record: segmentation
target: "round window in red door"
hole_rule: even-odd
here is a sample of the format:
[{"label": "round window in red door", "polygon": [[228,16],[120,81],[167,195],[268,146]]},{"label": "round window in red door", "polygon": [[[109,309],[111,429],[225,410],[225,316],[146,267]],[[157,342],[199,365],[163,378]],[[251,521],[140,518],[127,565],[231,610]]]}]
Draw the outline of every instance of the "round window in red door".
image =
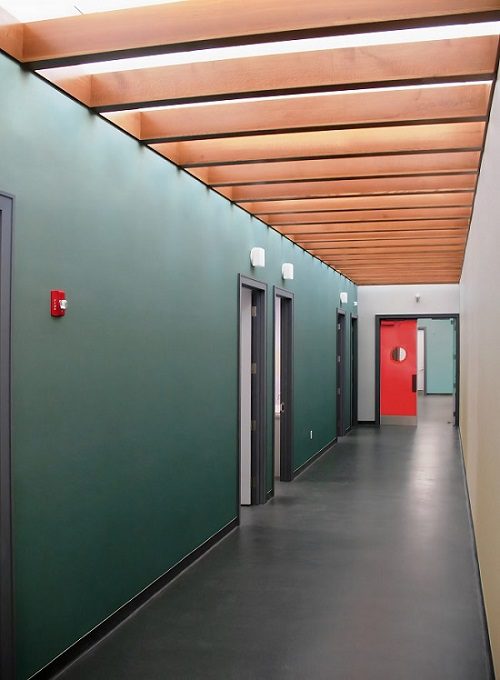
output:
[{"label": "round window in red door", "polygon": [[391,354],[391,358],[396,362],[404,362],[407,356],[407,352],[405,348],[401,347],[396,347],[392,350]]}]

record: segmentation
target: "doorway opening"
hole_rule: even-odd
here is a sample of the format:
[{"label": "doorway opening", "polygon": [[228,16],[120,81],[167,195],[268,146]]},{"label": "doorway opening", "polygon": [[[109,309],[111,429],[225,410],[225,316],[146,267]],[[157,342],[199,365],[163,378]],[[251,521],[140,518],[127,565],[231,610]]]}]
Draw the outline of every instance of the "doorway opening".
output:
[{"label": "doorway opening", "polygon": [[288,291],[275,287],[274,292],[274,477],[287,482],[292,480],[293,476],[293,326],[293,294]]},{"label": "doorway opening", "polygon": [[252,505],[266,502],[266,344],[266,303],[267,285],[259,281],[240,275],[239,282],[239,434],[238,513],[240,505]]},{"label": "doorway opening", "polygon": [[336,412],[337,436],[344,436],[346,431],[345,422],[344,390],[345,386],[345,325],[346,319],[344,310],[337,309],[337,323],[336,346],[336,386]]},{"label": "doorway opening", "polygon": [[419,395],[425,392],[425,381],[426,343],[426,328],[418,326],[417,333],[417,394]]},{"label": "doorway opening", "polygon": [[358,320],[357,316],[351,316],[351,427],[356,426],[358,421],[358,324]]},{"label": "doorway opening", "polygon": [[376,317],[376,374],[375,378],[376,424],[415,425],[419,422],[439,422],[458,425],[459,419],[459,314],[452,314],[424,315],[393,315]]},{"label": "doorway opening", "polygon": [[0,676],[6,680],[14,679],[13,608],[12,526],[11,477],[11,388],[10,384],[11,362],[11,270],[13,214],[13,198],[0,193]]}]

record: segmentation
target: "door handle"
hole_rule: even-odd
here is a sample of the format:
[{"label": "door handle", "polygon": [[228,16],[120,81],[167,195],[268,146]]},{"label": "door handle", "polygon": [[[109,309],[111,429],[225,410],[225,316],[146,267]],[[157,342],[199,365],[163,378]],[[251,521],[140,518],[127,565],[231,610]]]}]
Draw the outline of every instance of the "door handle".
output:
[{"label": "door handle", "polygon": [[417,374],[413,374],[412,377],[412,392],[416,392],[417,390]]},{"label": "door handle", "polygon": [[280,407],[280,413],[284,413],[285,409],[285,405],[284,402],[281,402]]}]

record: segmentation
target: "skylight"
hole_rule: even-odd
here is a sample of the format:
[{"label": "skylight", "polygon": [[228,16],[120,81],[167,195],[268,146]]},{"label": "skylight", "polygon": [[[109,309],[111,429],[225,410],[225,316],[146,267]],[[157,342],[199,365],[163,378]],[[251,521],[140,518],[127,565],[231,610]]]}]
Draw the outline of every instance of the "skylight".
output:
[{"label": "skylight", "polygon": [[0,6],[21,22],[27,22],[100,12],[132,8],[136,7],[181,2],[186,0],[1,0]]}]

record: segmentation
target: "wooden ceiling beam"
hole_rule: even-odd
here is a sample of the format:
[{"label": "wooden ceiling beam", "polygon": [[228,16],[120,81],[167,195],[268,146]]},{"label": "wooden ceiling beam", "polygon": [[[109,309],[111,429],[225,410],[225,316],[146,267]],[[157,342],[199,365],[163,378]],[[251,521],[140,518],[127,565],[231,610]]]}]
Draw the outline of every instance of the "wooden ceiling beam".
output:
[{"label": "wooden ceiling beam", "polygon": [[454,232],[468,229],[468,219],[460,220],[433,220],[365,222],[349,222],[289,225],[274,225],[274,229],[287,236],[295,238],[301,237],[309,239],[313,239],[316,234],[325,236],[339,234],[357,234],[365,232],[371,233],[412,232],[430,234],[445,231]]},{"label": "wooden ceiling beam", "polygon": [[259,201],[282,200],[302,198],[325,198],[337,196],[364,195],[406,194],[440,192],[473,191],[476,185],[477,173],[471,172],[466,174],[440,175],[428,175],[405,177],[323,180],[312,182],[296,182],[226,187],[219,187],[218,192],[235,202],[248,201],[255,202]]},{"label": "wooden ceiling beam", "polygon": [[410,252],[414,249],[427,248],[440,251],[441,247],[446,248],[454,249],[458,251],[465,246],[466,236],[429,239],[419,239],[413,238],[404,239],[397,237],[390,239],[370,238],[352,239],[329,241],[317,241],[306,243],[297,241],[295,242],[303,248],[318,254],[332,251],[339,252],[362,252],[367,248],[378,248],[391,253],[393,248],[402,248]]},{"label": "wooden ceiling beam", "polygon": [[442,264],[456,264],[461,265],[463,260],[463,253],[452,253],[447,255],[441,252],[434,253],[428,252],[423,259],[421,252],[416,253],[387,253],[373,254],[369,257],[364,254],[342,254],[332,255],[322,254],[321,259],[327,262],[334,262],[339,266],[343,266],[362,265],[367,263],[390,267],[393,264],[398,264],[403,263],[412,266],[418,267],[423,261],[428,262],[438,262]]},{"label": "wooden ceiling beam", "polygon": [[414,277],[406,278],[401,277],[385,278],[380,280],[366,279],[355,279],[354,283],[359,286],[368,285],[387,285],[410,284],[421,284],[419,285],[435,283],[436,284],[448,284],[459,283],[461,277],[457,276],[438,276],[436,277],[426,277],[418,278]]},{"label": "wooden ceiling beam", "polygon": [[411,278],[418,277],[426,277],[430,278],[437,277],[456,277],[459,279],[461,275],[461,270],[437,270],[429,272],[421,272],[417,271],[408,273],[397,269],[395,270],[388,270],[385,272],[374,272],[342,271],[341,273],[355,282],[372,280],[370,281],[375,281],[381,279],[386,279],[389,277]]},{"label": "wooden ceiling beam", "polygon": [[323,130],[343,128],[377,126],[384,124],[410,124],[423,121],[486,120],[491,84],[484,84],[455,86],[417,90],[409,88],[384,92],[362,91],[295,98],[278,98],[265,101],[234,101],[229,103],[191,107],[188,112],[183,106],[149,111],[132,111],[103,114],[112,122],[127,129],[132,125],[140,129],[138,138],[147,143],[153,143],[240,136],[251,134],[270,134],[292,131]]},{"label": "wooden ceiling beam", "polygon": [[464,251],[463,245],[459,245],[455,246],[446,244],[440,245],[430,245],[422,244],[420,245],[394,245],[353,247],[351,246],[330,248],[325,250],[319,249],[308,249],[309,252],[320,257],[325,257],[330,256],[333,258],[343,255],[355,255],[357,254],[365,256],[369,255],[398,254],[417,254],[424,258],[427,253],[442,253],[444,257],[455,254],[462,254]]},{"label": "wooden ceiling beam", "polygon": [[446,151],[481,151],[486,124],[479,122],[466,123],[428,124],[403,127],[364,128],[351,130],[336,130],[253,136],[184,142],[154,144],[150,147],[178,164],[188,168],[200,166],[270,161],[291,161],[318,158],[349,158],[370,155]]},{"label": "wooden ceiling beam", "polygon": [[[370,87],[401,86],[413,84],[461,82],[477,79],[494,79],[498,38],[494,36],[487,36],[402,44],[353,47],[287,54],[276,54],[163,66],[156,66],[102,73],[89,74],[91,93],[89,106],[99,112],[188,103],[213,102],[254,97],[272,97],[295,94],[341,91]],[[41,75],[59,87],[71,85],[70,68],[40,70]],[[74,76],[81,77],[81,73],[76,67]]]},{"label": "wooden ceiling beam", "polygon": [[416,232],[411,230],[407,231],[389,231],[383,232],[379,231],[349,232],[315,234],[307,235],[295,234],[293,235],[285,234],[292,240],[305,248],[314,247],[314,244],[334,244],[344,242],[353,242],[358,243],[364,241],[388,241],[393,239],[404,240],[413,240],[417,238],[433,244],[437,240],[446,239],[450,241],[463,240],[466,238],[468,230],[466,229],[424,231]]},{"label": "wooden ceiling beam", "polygon": [[[448,261],[459,261],[463,255],[463,251],[452,251],[447,255],[442,252],[429,252],[426,258],[422,258],[422,252],[416,249],[411,252],[399,253],[393,253],[388,248],[385,252],[380,248],[377,253],[373,253],[369,260],[376,264],[380,264],[386,261],[389,262],[394,259],[402,259],[411,260],[417,263],[437,259],[441,261],[445,259]],[[368,262],[366,257],[362,252],[346,253],[337,252],[337,257],[341,257],[345,260],[360,260],[364,262]]]},{"label": "wooden ceiling beam", "polygon": [[397,208],[381,210],[326,211],[318,212],[301,212],[295,213],[261,214],[257,213],[260,219],[276,228],[287,227],[294,229],[296,225],[307,225],[314,229],[317,224],[356,223],[371,222],[376,223],[380,222],[411,221],[415,222],[422,221],[458,220],[459,222],[470,219],[471,207],[465,206],[460,207],[406,208]]},{"label": "wooden ceiling beam", "polygon": [[374,282],[381,278],[386,279],[389,277],[411,278],[416,277],[427,277],[431,278],[437,276],[450,277],[455,277],[459,281],[461,274],[461,270],[455,270],[449,271],[445,270],[442,272],[438,271],[434,272],[411,272],[407,274],[398,270],[388,270],[383,274],[374,274],[358,272],[352,272],[345,270],[340,271],[333,265],[325,263],[332,267],[351,280],[356,283],[360,281],[366,282],[370,281]]},{"label": "wooden ceiling beam", "polygon": [[[356,262],[345,262],[332,258],[325,257],[320,259],[325,263],[341,272],[346,272],[357,271],[362,265]],[[418,263],[414,262],[409,262],[404,260],[398,261],[395,260],[393,264],[396,267],[402,266],[404,268],[408,271],[418,270]],[[460,271],[462,267],[462,262],[454,263],[443,262],[442,265],[445,270],[447,267],[458,268]],[[390,271],[393,265],[391,263],[384,266],[385,271]]]},{"label": "wooden ceiling beam", "polygon": [[388,269],[385,271],[377,271],[349,270],[349,275],[358,278],[374,279],[387,278],[396,275],[403,278],[428,276],[429,277],[446,275],[447,276],[456,276],[460,274],[460,269],[454,269],[450,270],[445,268],[446,269],[438,270],[440,269],[426,271],[414,270]]},{"label": "wooden ceiling beam", "polygon": [[[344,269],[345,273],[348,271],[350,275],[372,275],[399,272],[406,274],[408,271],[408,267],[403,264],[399,265],[392,265],[390,268],[384,267],[357,266]],[[412,267],[411,272],[424,274],[425,273],[442,272],[453,273],[458,272],[462,269],[459,265],[447,266],[436,263],[435,265],[424,267]]]},{"label": "wooden ceiling beam", "polygon": [[423,0],[419,3],[409,0],[402,0],[377,6],[367,2],[353,4],[345,0],[332,4],[330,0],[314,0],[305,4],[299,0],[289,0],[285,5],[279,0],[255,0],[236,9],[232,0],[192,0],[185,2],[105,12],[29,23],[25,28],[23,59],[34,67],[64,65],[160,53],[269,42],[281,40],[418,27],[498,19],[499,9],[498,0]]},{"label": "wooden ceiling beam", "polygon": [[403,276],[431,276],[447,274],[448,275],[456,275],[460,273],[460,268],[454,268],[450,269],[446,268],[426,270],[412,269],[411,270],[397,267],[384,270],[376,270],[350,269],[349,274],[354,276],[361,277],[381,278],[396,274]]},{"label": "wooden ceiling beam", "polygon": [[303,199],[276,201],[248,202],[240,202],[241,207],[254,214],[291,212],[300,213],[311,211],[336,210],[343,211],[350,210],[385,209],[389,208],[450,207],[460,206],[470,208],[473,200],[473,192],[462,192],[458,193],[446,193],[376,196],[365,197],[361,196],[346,197],[340,198]]},{"label": "wooden ceiling beam", "polygon": [[[242,165],[232,165],[191,168],[189,172],[206,183],[216,187],[244,184],[260,184],[273,182],[304,181],[317,179],[350,178],[396,176],[476,171],[479,165],[480,151],[468,152],[416,154],[405,154],[389,156],[374,156],[351,158],[318,159],[289,162],[257,163]],[[130,114],[112,114],[115,115],[130,116]]]},{"label": "wooden ceiling beam", "polygon": [[0,48],[16,59],[21,60],[23,53],[23,43],[24,39],[22,23],[0,7]]}]

